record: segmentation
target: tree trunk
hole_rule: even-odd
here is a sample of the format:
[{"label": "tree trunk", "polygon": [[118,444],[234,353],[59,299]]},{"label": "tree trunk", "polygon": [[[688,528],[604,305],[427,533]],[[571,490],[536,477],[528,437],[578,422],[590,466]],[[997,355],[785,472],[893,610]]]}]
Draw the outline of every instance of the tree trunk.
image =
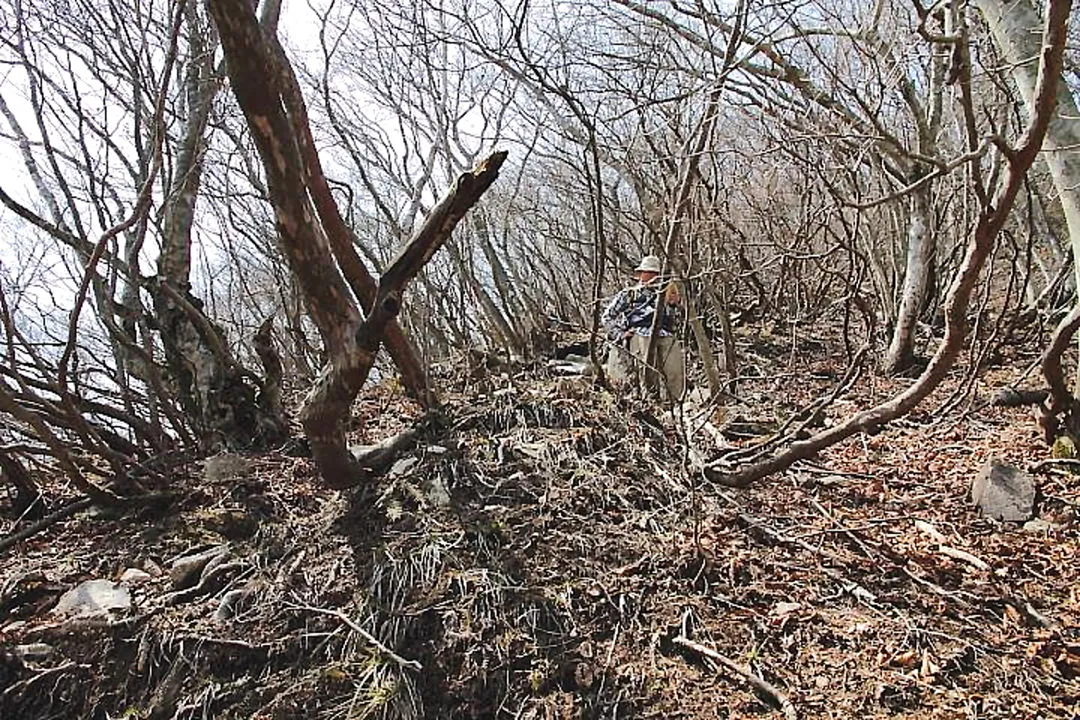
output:
[{"label": "tree trunk", "polygon": [[394,259],[380,278],[370,312],[364,320],[338,263],[349,261],[339,244],[333,247],[321,223],[334,223],[339,216],[336,208],[320,207],[318,215],[312,212],[308,197],[311,189],[326,185],[310,144],[311,134],[291,66],[275,40],[261,31],[247,0],[210,0],[209,8],[221,39],[233,93],[244,116],[266,173],[268,194],[274,211],[281,250],[305,298],[307,310],[325,345],[328,361],[299,413],[317,466],[326,484],[345,488],[363,480],[364,470],[346,446],[345,425],[354,399],[369,374],[387,327],[400,311],[404,289],[450,235],[462,217],[496,179],[506,153],[495,153],[476,169],[459,177],[450,194],[434,208],[421,229]]},{"label": "tree trunk", "polygon": [[716,315],[721,341],[722,350],[719,369],[727,378],[727,391],[735,393],[735,383],[738,373],[738,364],[734,331],[731,322],[728,298],[727,280],[723,280],[723,288],[711,288],[706,296],[711,303]]},{"label": "tree trunk", "polygon": [[0,477],[4,478],[13,486],[15,493],[12,499],[12,507],[17,517],[21,516],[30,519],[36,519],[41,517],[46,509],[43,497],[37,485],[16,456],[5,450],[0,449]]},{"label": "tree trunk", "polygon": [[908,240],[903,288],[891,342],[885,360],[885,370],[892,375],[912,367],[915,357],[914,353],[916,325],[927,294],[927,286],[930,276],[930,266],[934,253],[933,213],[931,201],[931,182],[911,193],[911,213],[908,228]]},{"label": "tree trunk", "polygon": [[[1043,155],[1058,193],[1070,237],[1076,285],[1080,290],[1080,158],[1074,150],[1080,143],[1080,111],[1069,85],[1063,79],[1057,86],[1057,107],[1049,125],[1043,147]],[[1041,17],[1030,0],[975,0],[974,4],[979,9],[1004,60],[1011,69],[1014,82],[1029,111],[1033,108],[1039,65]],[[1074,394],[1080,389],[1080,374],[1074,386]]]},{"label": "tree trunk", "polygon": [[465,260],[460,250],[454,243],[449,243],[447,248],[454,266],[459,275],[464,279],[473,297],[483,314],[491,324],[494,330],[509,354],[524,354],[524,346],[521,337],[511,325],[509,320],[503,313],[477,278],[473,269]]},{"label": "tree trunk", "polygon": [[706,377],[710,392],[710,399],[716,398],[722,392],[722,385],[720,375],[710,341],[701,319],[698,304],[688,291],[684,299],[688,322],[691,328]]},{"label": "tree trunk", "polygon": [[185,77],[185,88],[189,101],[180,147],[167,197],[162,246],[158,261],[158,287],[154,294],[154,308],[170,376],[181,405],[196,429],[205,448],[209,450],[224,447],[237,450],[265,448],[287,436],[287,424],[283,415],[258,404],[255,387],[228,347],[223,331],[204,314],[202,301],[191,293],[190,276],[192,229],[202,175],[209,115],[220,85],[213,61],[217,39],[202,36],[192,20],[192,60]]}]

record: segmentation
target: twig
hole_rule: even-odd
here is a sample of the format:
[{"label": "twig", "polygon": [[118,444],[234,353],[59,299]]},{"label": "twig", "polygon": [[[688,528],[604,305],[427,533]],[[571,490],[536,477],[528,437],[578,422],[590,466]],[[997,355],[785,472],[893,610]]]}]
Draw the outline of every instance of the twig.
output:
[{"label": "twig", "polygon": [[946,538],[930,523],[920,520],[914,520],[915,528],[931,537],[938,545],[938,552],[948,557],[965,562],[982,571],[990,571],[991,567],[984,561],[966,551],[954,548],[946,544]]},{"label": "twig", "polygon": [[[822,548],[816,547],[802,540],[787,535],[765,524],[757,518],[741,512],[738,518],[748,525],[757,528],[778,542],[794,545],[810,552],[837,563],[843,565],[843,560],[834,554]],[[845,577],[843,573],[832,568],[822,567],[821,571],[839,583],[845,591],[850,593],[854,597],[872,604],[877,603],[877,596],[865,587]]]},{"label": "twig", "polygon": [[787,720],[797,720],[797,714],[794,706],[784,693],[770,683],[756,675],[747,667],[742,666],[714,650],[680,635],[672,639],[673,643],[693,651],[714,661],[722,666],[732,673],[746,680],[756,689],[771,699],[783,713]]},{"label": "twig", "polygon": [[939,545],[938,551],[942,554],[948,557],[965,562],[982,571],[990,571],[991,567],[985,562],[968,552],[944,545]]},{"label": "twig", "polygon": [[419,661],[406,659],[396,653],[342,612],[336,610],[321,608],[303,604],[290,604],[289,609],[306,611],[333,617],[338,619],[363,638],[384,656],[401,666],[419,672],[423,670],[423,666]]},{"label": "twig", "polygon": [[1032,473],[1039,472],[1046,468],[1050,468],[1058,466],[1074,469],[1080,469],[1080,459],[1068,458],[1049,458],[1033,463],[1028,467],[1028,471]]},{"label": "twig", "polygon": [[807,461],[803,461],[798,464],[796,470],[805,471],[811,473],[848,478],[865,479],[872,479],[876,477],[875,474],[835,470],[825,467],[819,467]]},{"label": "twig", "polygon": [[836,527],[836,529],[848,537],[852,542],[856,544],[866,557],[873,559],[873,555],[865,542],[861,539],[850,529],[845,527],[838,521],[815,499],[811,499],[811,503],[820,514]]},{"label": "twig", "polygon": [[1048,629],[1055,629],[1059,627],[1058,623],[1052,619],[1044,615],[1034,608],[1030,602],[1022,595],[1011,595],[1005,594],[1004,600],[1039,626]]}]

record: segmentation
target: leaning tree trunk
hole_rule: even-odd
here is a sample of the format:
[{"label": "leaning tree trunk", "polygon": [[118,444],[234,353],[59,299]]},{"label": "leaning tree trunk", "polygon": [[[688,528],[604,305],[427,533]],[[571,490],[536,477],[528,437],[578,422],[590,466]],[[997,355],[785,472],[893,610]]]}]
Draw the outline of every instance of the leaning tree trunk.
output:
[{"label": "leaning tree trunk", "polygon": [[891,374],[906,370],[914,364],[915,354],[916,326],[928,293],[927,289],[930,278],[930,268],[934,253],[933,213],[931,201],[931,183],[927,183],[911,193],[911,211],[908,229],[908,237],[904,281],[892,337],[885,360],[885,370]]},{"label": "leaning tree trunk", "polygon": [[[1043,155],[1058,193],[1070,237],[1077,288],[1080,289],[1080,157],[1075,150],[1080,144],[1080,111],[1069,85],[1062,79],[1057,88],[1057,110],[1050,122],[1045,141]],[[980,11],[990,31],[995,44],[1011,69],[1014,82],[1029,110],[1033,107],[1038,69],[1041,17],[1030,0],[975,0],[974,4]],[[1080,396],[1080,374],[1072,391]]]},{"label": "leaning tree trunk", "polygon": [[324,343],[328,360],[299,414],[315,461],[324,480],[333,487],[350,487],[363,479],[364,470],[345,444],[345,425],[354,399],[367,378],[387,328],[399,312],[404,289],[448,237],[462,217],[495,180],[506,153],[495,153],[475,170],[461,175],[451,193],[434,208],[421,229],[396,257],[380,278],[370,312],[363,318],[342,273],[348,250],[339,243],[332,244],[325,226],[336,222],[337,208],[321,207],[313,214],[308,193],[326,183],[312,145],[306,110],[291,66],[273,35],[263,34],[247,0],[209,0],[210,11],[219,33],[233,92],[246,120],[266,172],[268,193],[274,211],[281,250],[305,298],[308,312]]}]

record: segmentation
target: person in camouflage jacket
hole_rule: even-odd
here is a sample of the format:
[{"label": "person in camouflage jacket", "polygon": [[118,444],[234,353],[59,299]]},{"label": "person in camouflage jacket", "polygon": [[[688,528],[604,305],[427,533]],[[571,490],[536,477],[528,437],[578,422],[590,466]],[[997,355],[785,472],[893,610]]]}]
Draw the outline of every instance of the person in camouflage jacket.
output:
[{"label": "person in camouflage jacket", "polygon": [[659,279],[662,268],[661,260],[656,255],[646,255],[635,269],[638,279],[637,284],[619,291],[603,312],[601,318],[614,345],[608,357],[607,372],[615,382],[626,382],[635,379],[644,391],[652,386],[646,366],[646,357],[657,307],[663,307],[663,314],[658,333],[656,367],[663,379],[662,388],[667,400],[679,403],[685,394],[685,362],[682,348],[675,334],[677,309],[681,299],[673,283],[664,287]]}]

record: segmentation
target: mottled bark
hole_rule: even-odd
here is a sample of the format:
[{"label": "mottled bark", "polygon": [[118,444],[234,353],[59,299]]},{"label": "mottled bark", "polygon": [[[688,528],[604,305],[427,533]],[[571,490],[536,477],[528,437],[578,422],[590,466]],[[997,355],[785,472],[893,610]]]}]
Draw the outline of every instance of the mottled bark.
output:
[{"label": "mottled bark", "polygon": [[262,383],[257,401],[259,406],[271,417],[285,417],[282,401],[282,390],[284,374],[281,358],[274,344],[272,335],[273,323],[273,316],[269,316],[263,321],[253,339],[253,348],[263,367],[264,373]]},{"label": "mottled bark", "polygon": [[[316,464],[325,481],[333,487],[348,487],[363,479],[363,469],[345,445],[345,424],[353,401],[368,376],[388,324],[399,314],[403,289],[448,237],[459,221],[495,179],[506,153],[496,153],[475,170],[462,175],[449,195],[434,209],[417,235],[405,246],[380,279],[370,313],[365,321],[340,270],[324,228],[312,213],[308,194],[321,169],[304,159],[303,138],[310,138],[310,129],[295,96],[288,98],[296,86],[286,59],[262,33],[246,0],[210,0],[209,7],[222,42],[232,89],[243,112],[266,173],[269,198],[273,206],[281,249],[305,298],[308,312],[325,345],[328,361],[301,409],[301,418]],[[336,213],[328,208],[322,222],[333,221]]]},{"label": "mottled bark", "polygon": [[911,206],[908,224],[906,261],[904,279],[896,321],[884,365],[888,373],[899,373],[914,365],[917,322],[926,299],[935,242],[933,226],[934,215],[931,199],[931,185],[927,183],[911,193],[910,198]]},{"label": "mottled bark", "polygon": [[[365,312],[370,312],[377,290],[377,283],[357,253],[355,236],[345,222],[334,200],[311,135],[306,105],[294,72],[276,36],[268,35],[267,39],[286,109],[291,119],[309,193],[332,251],[350,288]],[[385,342],[391,358],[401,374],[403,385],[408,393],[427,407],[434,407],[438,402],[415,350],[395,318],[387,325]]]},{"label": "mottled bark", "polygon": [[446,241],[458,223],[496,179],[507,154],[500,152],[490,156],[475,169],[460,176],[448,195],[432,210],[419,231],[402,249],[381,277],[372,311],[356,332],[354,349],[338,364],[331,362],[324,370],[301,410],[301,418],[315,459],[326,482],[336,487],[350,486],[363,479],[363,468],[346,447],[343,424],[356,394],[366,380],[372,366],[386,326],[400,312],[402,295],[407,285]]}]

